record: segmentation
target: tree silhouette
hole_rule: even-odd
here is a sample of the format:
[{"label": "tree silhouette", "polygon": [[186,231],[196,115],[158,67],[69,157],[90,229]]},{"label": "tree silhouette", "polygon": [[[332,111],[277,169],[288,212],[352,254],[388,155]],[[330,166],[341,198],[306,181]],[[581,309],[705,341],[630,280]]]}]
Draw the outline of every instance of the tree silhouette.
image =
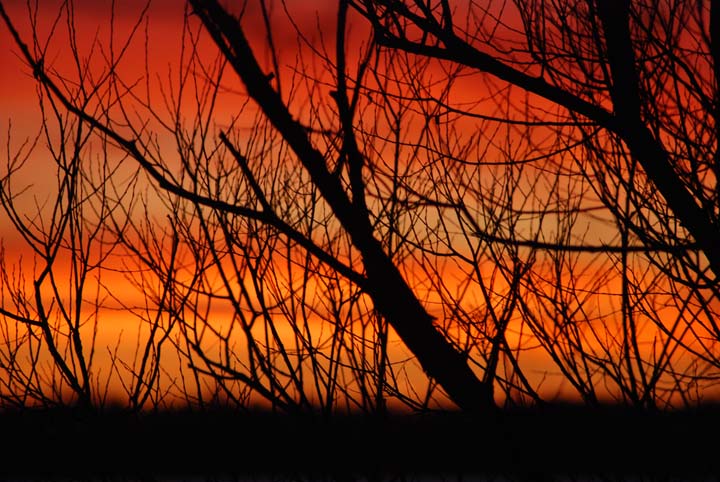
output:
[{"label": "tree silhouette", "polygon": [[[518,1],[507,4],[461,6],[446,2],[355,2],[352,6],[371,22],[376,40],[384,48],[460,65],[480,74],[496,93],[508,89],[524,91],[529,113],[515,107],[518,101],[510,99],[500,108],[511,115],[514,106],[521,114],[505,118],[556,126],[557,150],[548,149],[545,155],[571,159],[573,164],[566,176],[584,177],[615,225],[619,245],[588,246],[559,241],[554,247],[532,241],[523,243],[543,249],[618,252],[617,266],[622,282],[622,355],[626,368],[601,358],[601,370],[617,370],[612,376],[631,403],[655,405],[660,372],[668,369],[673,350],[686,350],[710,366],[717,366],[714,347],[717,336],[714,308],[718,269],[718,224],[716,115],[717,89],[717,9],[711,4],[676,2],[573,2]],[[700,315],[659,317],[655,307],[640,307],[651,295],[643,279],[666,286],[680,311],[691,310]],[[648,316],[668,339],[662,343],[661,356],[646,361],[640,352],[637,319]],[[647,279],[633,260],[633,244],[657,270]],[[583,365],[571,360],[566,373],[581,393],[589,392],[572,372]],[[556,342],[556,335],[541,327],[540,334],[554,356],[565,356],[549,347]],[[590,203],[563,213],[570,217],[594,206]],[[553,304],[567,313],[567,306],[556,300]]]},{"label": "tree silhouette", "polygon": [[[49,148],[75,154],[56,156],[59,183],[55,224],[27,221],[13,189],[18,160],[37,146],[9,153],[1,191],[5,210],[48,267],[61,252],[78,265],[75,272],[118,270],[143,298],[134,306],[114,293],[89,300],[79,276],[65,305],[82,300],[100,312],[114,303],[141,319],[145,332],[132,361],[113,355],[115,374],[125,369],[127,402],[135,409],[158,404],[172,393],[192,406],[218,402],[247,409],[260,402],[281,411],[385,411],[389,403],[422,411],[451,401],[466,412],[492,412],[497,404],[541,404],[553,396],[543,391],[548,370],[570,394],[593,406],[609,399],[641,408],[692,405],[710,394],[718,369],[717,278],[719,271],[716,43],[712,40],[717,9],[689,2],[532,1],[468,3],[446,1],[338,0],[320,26],[304,24],[289,4],[258,1],[236,11],[215,0],[187,3],[175,72],[167,78],[124,70],[125,59],[150,49],[150,4],[139,13],[122,44],[96,37],[87,50],[79,43],[72,2],[61,5],[58,26],[45,33],[30,19],[28,34],[0,1],[0,13],[18,51],[61,124],[59,135],[47,134]],[[4,264],[2,315],[42,334],[56,369],[80,401],[98,403],[78,317],[59,332],[40,315],[42,297],[32,300]],[[185,366],[162,387],[162,355],[170,346]],[[53,340],[66,339],[80,369],[71,368]],[[60,52],[75,60],[73,69],[52,60]],[[10,399],[22,401],[22,388],[12,385]],[[412,371],[416,361],[424,375]]]}]

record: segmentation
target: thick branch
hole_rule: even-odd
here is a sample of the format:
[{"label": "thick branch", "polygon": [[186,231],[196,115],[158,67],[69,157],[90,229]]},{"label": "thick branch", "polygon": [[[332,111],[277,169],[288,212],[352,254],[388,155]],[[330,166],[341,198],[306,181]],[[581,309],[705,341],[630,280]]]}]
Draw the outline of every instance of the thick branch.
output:
[{"label": "thick branch", "polygon": [[629,19],[629,4],[627,0],[608,0],[598,2],[598,11],[603,27],[607,51],[607,60],[611,70],[612,84],[610,91],[615,113],[612,129],[624,140],[630,151],[638,160],[648,176],[657,187],[676,216],[696,240],[707,257],[716,276],[720,276],[720,238],[717,227],[711,218],[700,206],[680,180],[678,174],[673,167],[667,151],[659,140],[655,138],[643,122],[641,112],[640,84],[635,65],[634,48],[630,34]]},{"label": "thick branch", "polygon": [[367,212],[351,202],[338,179],[329,171],[322,155],[313,145],[302,125],[293,118],[280,96],[270,85],[256,58],[238,21],[223,9],[217,1],[190,0],[193,9],[243,82],[248,92],[298,157],[322,195],[362,256],[367,278],[366,289],[378,310],[385,316],[403,341],[416,357],[427,374],[438,382],[461,408],[471,411],[484,410],[493,406],[491,390],[481,382],[468,365],[466,360],[435,327],[432,320],[378,240],[374,236]]},{"label": "thick branch", "polygon": [[[684,185],[673,167],[669,154],[660,141],[656,139],[640,118],[638,103],[638,82],[634,68],[633,45],[629,36],[628,9],[625,0],[603,0],[597,3],[603,21],[614,87],[612,95],[615,112],[610,112],[546,81],[542,78],[529,75],[506,64],[494,57],[479,50],[447,29],[432,28],[432,32],[442,43],[443,47],[414,42],[394,33],[382,24],[369,8],[354,6],[374,24],[378,43],[389,48],[399,49],[419,55],[455,62],[490,74],[513,85],[540,96],[590,120],[618,136],[624,141],[632,155],[636,157],[647,174],[676,216],[696,241],[708,260],[715,275],[720,277],[720,237],[717,226]],[[420,21],[406,15],[405,17],[419,28],[430,28],[433,24],[425,20]],[[395,14],[402,15],[401,3],[393,2],[392,7],[398,9]]]}]

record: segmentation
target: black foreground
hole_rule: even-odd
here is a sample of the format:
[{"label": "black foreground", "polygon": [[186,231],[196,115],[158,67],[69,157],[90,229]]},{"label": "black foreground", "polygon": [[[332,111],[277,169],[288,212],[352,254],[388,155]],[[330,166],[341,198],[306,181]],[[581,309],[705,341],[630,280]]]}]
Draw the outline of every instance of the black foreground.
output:
[{"label": "black foreground", "polygon": [[720,473],[720,405],[685,412],[653,413],[613,408],[589,409],[563,405],[539,409],[507,411],[485,416],[470,416],[457,413],[405,415],[391,415],[381,418],[349,416],[324,419],[320,417],[233,413],[221,410],[130,415],[118,411],[90,414],[77,410],[27,410],[1,413],[2,439],[0,455],[2,477],[20,480],[67,480],[112,478],[116,480],[563,480],[632,480],[716,480]]}]

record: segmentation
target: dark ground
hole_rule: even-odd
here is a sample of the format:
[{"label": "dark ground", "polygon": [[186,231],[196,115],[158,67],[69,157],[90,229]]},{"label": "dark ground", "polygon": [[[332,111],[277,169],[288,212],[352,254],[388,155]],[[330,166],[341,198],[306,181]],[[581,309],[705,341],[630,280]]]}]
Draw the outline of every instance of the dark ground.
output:
[{"label": "dark ground", "polygon": [[553,480],[544,474],[562,475],[565,480],[719,480],[720,472],[720,406],[711,406],[690,412],[652,413],[606,408],[590,410],[567,405],[542,409],[510,411],[475,417],[459,414],[397,415],[379,419],[347,417],[327,419],[259,413],[251,415],[217,411],[201,413],[160,413],[129,416],[118,412],[90,415],[71,410],[19,411],[0,414],[2,440],[0,450],[0,475],[25,480],[44,478],[59,480],[108,477],[125,480],[182,479],[208,480],[214,475],[226,480],[256,476],[266,480],[326,480],[354,474],[364,480],[392,480],[393,474],[429,480],[494,480]]}]

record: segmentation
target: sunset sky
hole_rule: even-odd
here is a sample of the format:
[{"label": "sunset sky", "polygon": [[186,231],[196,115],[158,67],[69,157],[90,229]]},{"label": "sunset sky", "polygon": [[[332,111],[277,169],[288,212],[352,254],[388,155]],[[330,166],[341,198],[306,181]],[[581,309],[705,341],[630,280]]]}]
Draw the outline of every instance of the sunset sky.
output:
[{"label": "sunset sky", "polygon": [[[507,354],[502,370],[514,371],[509,353],[522,358],[523,375],[544,397],[577,397],[567,376],[590,377],[602,396],[617,396],[612,380],[650,370],[642,364],[663,352],[678,370],[704,370],[704,365],[678,348],[677,355],[652,320],[661,319],[675,330],[682,320],[694,325],[679,335],[696,341],[708,339],[716,297],[705,300],[691,289],[678,286],[638,253],[627,261],[639,291],[630,323],[620,301],[624,294],[617,253],[592,252],[559,256],[551,248],[534,254],[524,247],[512,254],[499,243],[492,250],[476,236],[462,237],[472,230],[441,209],[413,207],[403,222],[421,227],[405,226],[408,243],[395,240],[400,268],[426,310],[476,356],[489,346],[473,323],[491,325],[489,311],[516,310],[507,322]],[[390,217],[381,195],[390,192],[393,168],[403,172],[416,193],[433,193],[434,182],[457,181],[457,192],[441,191],[450,199],[467,197],[469,208],[490,230],[493,199],[504,200],[506,210],[524,213],[513,220],[499,209],[497,237],[512,235],[551,245],[565,232],[567,244],[619,245],[619,228],[592,188],[592,167],[581,173],[577,132],[542,122],[567,115],[552,103],[469,69],[399,54],[365,78],[371,92],[361,98],[356,121],[375,142],[364,146],[378,180],[367,187],[372,208]],[[219,61],[218,50],[193,14],[187,18],[182,0],[154,0],[144,15],[145,1],[75,0],[73,36],[69,34],[67,14],[59,0],[42,0],[36,11],[21,0],[1,2],[33,54],[44,53],[44,66],[73,91],[81,74],[88,85],[106,75],[109,59],[123,55],[115,70],[118,81],[105,83],[86,110],[102,120],[107,100],[121,94],[122,100],[109,107],[114,129],[128,139],[145,136],[149,157],[171,173],[185,162],[178,142],[217,172],[217,184],[243,191],[242,176],[201,148],[203,141],[219,150],[218,133],[228,133],[264,177],[264,187],[288,186],[291,198],[270,199],[280,208],[301,206],[286,215],[300,226],[308,212],[303,170],[249,99],[231,67]],[[203,276],[206,299],[197,301],[192,316],[209,327],[196,343],[207,343],[221,358],[234,350],[238,366],[248,362],[245,334],[271,338],[273,328],[299,352],[309,349],[298,342],[300,329],[288,320],[299,315],[325,350],[346,352],[338,360],[351,365],[355,353],[372,358],[358,339],[335,346],[340,317],[353,318],[352,329],[374,331],[372,304],[345,280],[328,275],[303,278],[303,251],[279,243],[276,256],[267,255],[267,286],[242,289],[234,285],[252,284],[252,275],[237,268],[234,246],[216,230],[215,238],[225,259],[204,265],[192,256],[194,247],[180,243],[176,265],[168,268],[182,284]],[[275,73],[258,1],[249,3],[241,21],[264,71],[273,74],[292,115],[315,130],[316,147],[331,159],[337,147],[323,134],[338,127],[333,70],[337,4],[321,0],[271,1],[272,38],[281,72]],[[97,327],[94,370],[98,386],[111,377],[112,391],[119,393],[138,368],[164,286],[128,249],[111,251],[100,237],[89,253],[106,269],[87,286],[87,304],[100,303],[101,309],[82,308],[88,341]],[[28,155],[27,163],[11,176],[19,214],[37,234],[50,227],[60,171],[49,153],[35,80],[4,24],[0,25],[0,140],[0,176],[6,177],[10,160]],[[192,205],[171,213],[172,195],[155,191],[137,162],[118,149],[95,138],[82,153],[115,169],[110,197],[132,210],[128,239],[160,265],[171,260],[171,235],[182,220],[183,235],[203,237],[202,225],[192,219]],[[12,310],[11,283],[30,287],[44,266],[2,211],[0,218],[5,280],[3,303]],[[177,352],[191,349],[175,331],[162,356],[163,390],[180,390],[190,379],[187,362]],[[389,352],[418,398],[429,383],[396,334],[390,331]],[[351,77],[356,73],[370,35],[367,21],[350,14],[346,67]],[[276,302],[272,317],[258,309],[258,322],[245,332],[233,327],[245,319],[230,302],[257,303],[263,293]],[[507,7],[497,28],[498,38],[519,43],[520,16]],[[629,358],[617,373],[584,365],[588,359],[612,358],[618,352]],[[347,238],[331,224],[318,238],[331,249],[342,250]],[[60,256],[51,268],[59,287],[73,276],[70,261]],[[542,346],[532,332],[542,326],[567,342],[567,346]],[[517,301],[509,295],[515,270],[527,269],[522,288],[531,293]],[[45,98],[45,117],[53,150],[60,138],[51,103]],[[450,252],[446,258],[410,248],[412,241]],[[350,265],[361,266],[359,254],[349,248],[335,256]],[[448,230],[448,246],[431,240],[436,225]],[[432,109],[431,96],[438,96],[459,111]],[[552,209],[573,205],[579,203],[571,221]],[[718,354],[714,340],[696,352],[711,358]],[[173,123],[188,125],[188,138],[174,137]],[[558,362],[587,370],[563,375]],[[218,85],[214,104],[208,101],[214,80]],[[364,380],[351,379],[348,383],[361,391]],[[40,133],[37,146],[32,152],[27,143]],[[678,298],[701,297],[684,307]],[[446,160],[456,153],[465,157],[455,164]],[[672,393],[673,374],[662,385]],[[582,363],[577,361],[581,350],[591,354]],[[506,125],[493,122],[494,117],[513,120]],[[17,328],[6,328],[6,338],[13,338]],[[623,339],[631,330],[635,347]],[[56,296],[46,284],[42,296]],[[295,296],[313,306],[297,306]],[[243,232],[255,250],[253,234]],[[163,324],[177,322],[162,313]],[[384,217],[377,231],[387,233]],[[158,245],[142,245],[142,240],[153,239]],[[192,178],[187,170],[180,184]],[[554,362],[547,349],[556,349]],[[228,282],[224,269],[235,276]],[[37,44],[32,45],[34,22]],[[475,117],[458,113],[463,108]]]}]

